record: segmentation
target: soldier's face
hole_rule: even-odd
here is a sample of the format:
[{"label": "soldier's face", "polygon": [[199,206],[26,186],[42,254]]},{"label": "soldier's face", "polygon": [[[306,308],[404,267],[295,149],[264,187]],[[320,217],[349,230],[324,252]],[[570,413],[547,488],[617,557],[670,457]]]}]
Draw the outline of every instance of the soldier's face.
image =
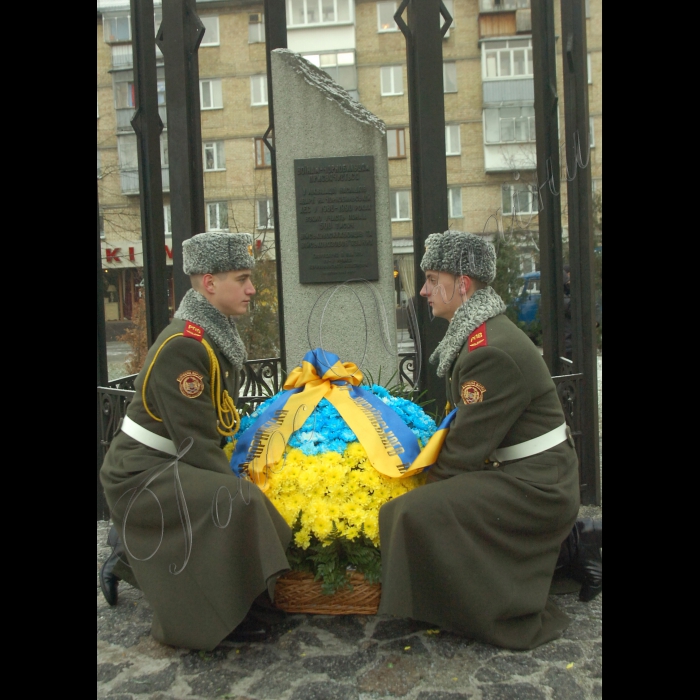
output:
[{"label": "soldier's face", "polygon": [[419,294],[426,298],[434,316],[451,320],[455,312],[464,301],[464,294],[460,293],[459,279],[450,273],[427,270],[426,275],[426,280]]},{"label": "soldier's face", "polygon": [[210,298],[212,305],[227,316],[240,316],[247,313],[251,298],[256,292],[251,279],[251,270],[245,269],[215,275],[212,281],[213,287],[213,292]]}]

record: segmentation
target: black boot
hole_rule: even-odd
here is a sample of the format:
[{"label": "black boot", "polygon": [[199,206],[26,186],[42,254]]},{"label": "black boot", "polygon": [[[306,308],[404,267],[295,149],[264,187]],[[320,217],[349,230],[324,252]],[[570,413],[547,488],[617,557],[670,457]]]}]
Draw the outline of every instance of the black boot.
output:
[{"label": "black boot", "polygon": [[562,544],[555,571],[569,576],[582,584],[579,596],[580,600],[586,602],[594,599],[602,590],[602,520],[595,520],[591,518],[578,519],[567,538]]},{"label": "black boot", "polygon": [[113,549],[111,554],[100,569],[99,578],[101,589],[106,600],[110,606],[116,606],[118,598],[118,582],[120,579],[113,571],[115,566],[125,552],[124,546],[119,538],[115,527],[112,526],[109,533],[107,542]]}]

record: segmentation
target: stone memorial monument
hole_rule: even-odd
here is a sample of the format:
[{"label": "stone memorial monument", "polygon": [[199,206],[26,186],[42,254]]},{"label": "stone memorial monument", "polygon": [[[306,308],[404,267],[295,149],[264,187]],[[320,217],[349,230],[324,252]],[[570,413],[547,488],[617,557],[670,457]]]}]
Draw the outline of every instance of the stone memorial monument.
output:
[{"label": "stone memorial monument", "polygon": [[353,361],[376,380],[380,372],[383,383],[398,370],[396,325],[386,132],[385,124],[361,105],[324,72],[293,52],[280,48],[271,53],[278,188],[287,368],[293,369],[308,350],[319,346],[339,356],[342,361]]}]

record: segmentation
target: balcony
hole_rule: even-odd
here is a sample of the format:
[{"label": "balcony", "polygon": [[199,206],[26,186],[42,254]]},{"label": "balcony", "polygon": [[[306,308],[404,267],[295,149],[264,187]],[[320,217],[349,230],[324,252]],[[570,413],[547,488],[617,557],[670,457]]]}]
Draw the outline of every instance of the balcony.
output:
[{"label": "balcony", "polygon": [[[129,69],[133,67],[133,46],[130,44],[120,44],[112,45],[111,49],[112,53],[112,70],[118,70]],[[156,45],[155,50],[157,63],[162,64],[164,60],[163,55],[159,47]]]},{"label": "balcony", "polygon": [[[133,132],[131,121],[135,112],[134,108],[124,108],[116,110],[117,122],[117,132]],[[167,114],[165,105],[159,105],[158,109],[159,115],[165,128],[167,125]]]},{"label": "balcony", "polygon": [[[122,194],[127,195],[139,195],[139,175],[138,170],[121,170],[120,174],[121,178],[121,186]],[[166,167],[161,168],[162,180],[162,192],[169,192],[169,169]]]},{"label": "balcony", "polygon": [[506,79],[488,80],[483,80],[483,100],[484,106],[491,105],[495,105],[525,103],[534,104],[534,78],[518,78],[510,80]]}]

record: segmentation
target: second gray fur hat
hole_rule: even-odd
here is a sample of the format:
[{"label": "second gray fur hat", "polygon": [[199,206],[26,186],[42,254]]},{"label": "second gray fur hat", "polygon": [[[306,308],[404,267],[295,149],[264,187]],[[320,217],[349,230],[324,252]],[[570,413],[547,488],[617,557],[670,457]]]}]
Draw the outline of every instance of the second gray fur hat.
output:
[{"label": "second gray fur hat", "polygon": [[421,262],[421,270],[447,271],[456,276],[466,275],[490,284],[496,276],[496,253],[492,245],[481,236],[475,234],[453,230],[448,230],[441,233],[434,233],[428,236],[425,242],[425,253]]},{"label": "second gray fur hat", "polygon": [[252,269],[256,263],[253,254],[253,236],[249,233],[211,232],[197,234],[183,242],[183,267],[185,274],[213,274],[243,269]]}]

